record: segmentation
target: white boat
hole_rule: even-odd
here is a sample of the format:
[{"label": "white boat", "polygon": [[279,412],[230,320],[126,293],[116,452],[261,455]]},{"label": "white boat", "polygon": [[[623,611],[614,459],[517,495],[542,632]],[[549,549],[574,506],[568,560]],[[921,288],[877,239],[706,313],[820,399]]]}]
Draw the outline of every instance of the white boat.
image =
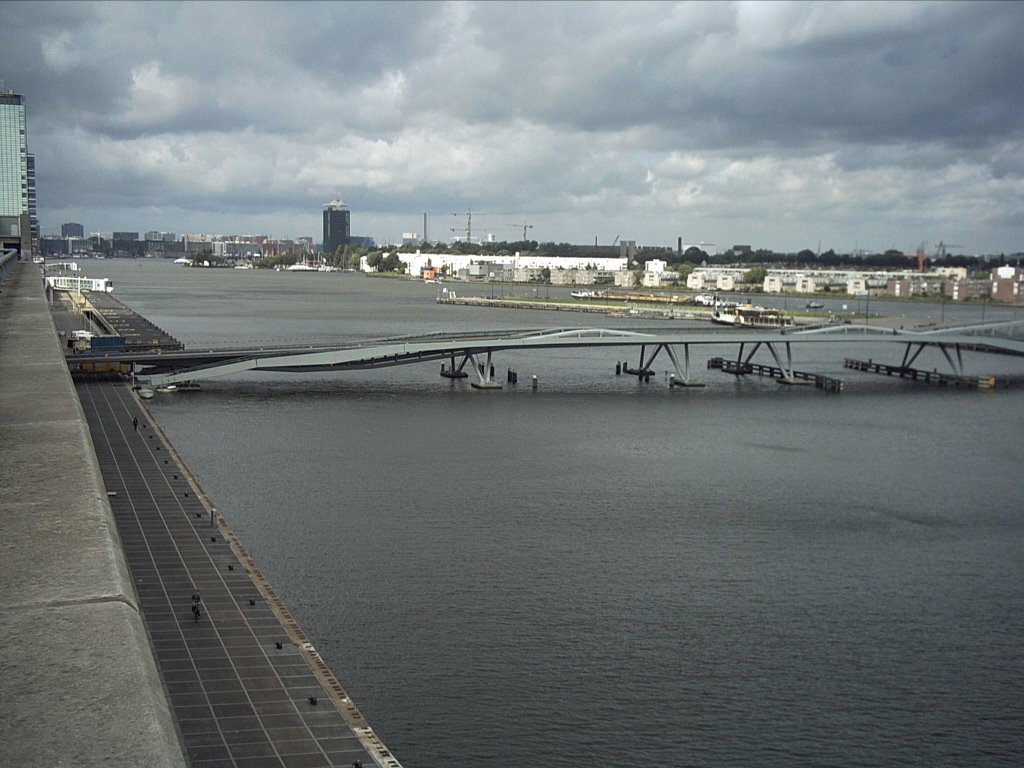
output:
[{"label": "white boat", "polygon": [[174,260],[173,264],[184,265],[191,265],[193,260],[183,257],[181,257]]},{"label": "white boat", "polygon": [[731,306],[717,304],[712,313],[712,322],[736,327],[753,328],[783,328],[793,324],[793,319],[783,314],[781,310],[748,305]]},{"label": "white boat", "polygon": [[113,292],[113,283],[107,278],[94,278],[60,275],[56,276],[49,276],[45,278],[46,285],[54,289],[69,291],[92,291],[109,293]]},{"label": "white boat", "polygon": [[594,293],[591,291],[582,290],[578,291],[573,291],[569,293],[572,298],[583,299],[594,297]]}]

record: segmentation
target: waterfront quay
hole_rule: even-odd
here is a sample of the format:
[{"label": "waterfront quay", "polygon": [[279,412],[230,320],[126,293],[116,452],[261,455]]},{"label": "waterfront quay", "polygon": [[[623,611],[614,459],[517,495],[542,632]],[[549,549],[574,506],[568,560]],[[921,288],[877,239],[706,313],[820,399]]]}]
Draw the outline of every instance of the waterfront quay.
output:
[{"label": "waterfront quay", "polygon": [[[118,381],[79,381],[78,392],[92,432],[111,507],[159,667],[190,764],[198,768],[296,766],[399,765],[376,736],[228,526],[207,498],[129,387]],[[201,616],[197,621],[190,610],[193,589],[201,594]]]},{"label": "waterfront quay", "polygon": [[0,647],[0,766],[154,766],[181,768],[187,765],[148,638],[142,612],[123,555],[86,422],[56,335],[37,266],[24,261],[13,264],[0,287],[0,526],[4,530],[0,566],[0,617],[6,637]]},{"label": "waterfront quay", "polygon": [[[23,262],[0,286],[0,485],[4,541],[2,617],[9,637],[0,651],[0,765],[281,767],[374,765],[399,768],[399,764],[369,726],[318,653],[130,389],[117,377],[72,381],[44,295],[38,268]],[[202,617],[193,618],[190,596],[196,588],[202,596]]]}]

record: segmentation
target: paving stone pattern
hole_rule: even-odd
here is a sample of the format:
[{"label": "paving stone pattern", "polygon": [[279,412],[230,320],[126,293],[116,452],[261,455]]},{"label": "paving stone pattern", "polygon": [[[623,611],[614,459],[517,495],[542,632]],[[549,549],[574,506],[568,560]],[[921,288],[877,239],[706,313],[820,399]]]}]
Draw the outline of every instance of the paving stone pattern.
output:
[{"label": "paving stone pattern", "polygon": [[[127,387],[120,383],[91,381],[76,384],[87,417],[107,491],[163,681],[166,686],[188,760],[197,768],[308,768],[327,766],[377,765],[341,713],[218,527],[212,527],[208,511]],[[191,611],[191,594],[196,587],[202,595],[203,616],[196,622]]]}]

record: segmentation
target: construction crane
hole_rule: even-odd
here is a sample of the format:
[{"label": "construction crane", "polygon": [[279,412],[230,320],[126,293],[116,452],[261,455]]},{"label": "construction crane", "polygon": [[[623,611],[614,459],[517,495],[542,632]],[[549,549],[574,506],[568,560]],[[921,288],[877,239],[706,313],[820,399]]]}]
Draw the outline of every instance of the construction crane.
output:
[{"label": "construction crane", "polygon": [[[533,228],[533,225],[529,225],[524,218],[524,220],[522,225],[523,233],[522,241],[525,242],[527,241],[527,230]],[[516,225],[518,229],[520,225]]]},{"label": "construction crane", "polygon": [[[467,216],[467,223],[465,231],[466,233],[466,242],[468,243],[472,242],[472,210],[468,210],[464,213],[452,213],[452,216]],[[458,228],[450,228],[452,232],[459,232],[463,230]]]},{"label": "construction crane", "polygon": [[941,240],[936,249],[936,259],[943,259],[946,257],[948,249],[958,249],[963,248],[966,246],[954,244],[946,244]]}]

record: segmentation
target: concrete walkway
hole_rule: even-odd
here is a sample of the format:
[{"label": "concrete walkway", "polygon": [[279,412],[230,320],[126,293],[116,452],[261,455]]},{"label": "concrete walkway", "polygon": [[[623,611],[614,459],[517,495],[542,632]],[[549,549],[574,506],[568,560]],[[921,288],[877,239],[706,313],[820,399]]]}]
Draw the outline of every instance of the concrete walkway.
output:
[{"label": "concrete walkway", "polygon": [[0,645],[0,766],[150,766],[183,768],[186,763],[151,649],[100,474],[88,428],[67,369],[45,298],[39,267],[22,261],[0,285],[0,622],[4,637]]},{"label": "concrete walkway", "polygon": [[[401,768],[375,735],[222,519],[212,520],[210,504],[131,390],[123,382],[79,382],[79,397],[90,424],[97,453],[124,549],[189,761],[195,768],[303,768],[362,765]],[[203,615],[197,622],[192,614],[190,598],[194,588],[202,594]]]}]

